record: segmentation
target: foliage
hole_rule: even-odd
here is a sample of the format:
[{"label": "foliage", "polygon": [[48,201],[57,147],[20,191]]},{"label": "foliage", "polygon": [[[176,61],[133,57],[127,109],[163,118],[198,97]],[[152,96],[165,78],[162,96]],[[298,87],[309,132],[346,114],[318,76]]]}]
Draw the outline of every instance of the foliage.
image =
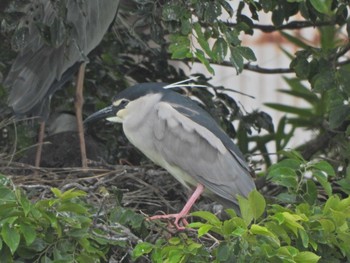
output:
[{"label": "foliage", "polygon": [[[142,217],[129,210],[117,206],[101,218],[96,207],[89,203],[85,193],[79,190],[62,191],[52,188],[52,198],[33,201],[27,194],[4,177],[0,177],[0,262],[33,262],[106,262],[113,247],[128,254],[138,240],[126,241],[131,238],[123,231],[125,224],[146,241],[136,246],[133,259],[139,261],[150,259],[155,262],[230,262],[234,259],[239,262],[343,262],[349,259],[350,186],[350,125],[350,72],[349,45],[350,24],[348,0],[263,0],[255,1],[199,0],[143,1],[121,1],[120,11],[113,28],[100,45],[89,57],[85,82],[86,91],[84,112],[88,114],[107,105],[115,94],[132,83],[153,81],[174,82],[188,78],[184,70],[194,62],[202,63],[210,73],[214,74],[213,64],[229,66],[238,74],[244,70],[251,70],[260,73],[294,73],[295,77],[285,78],[288,88],[279,91],[305,102],[307,106],[303,108],[277,103],[267,103],[266,105],[285,114],[273,130],[273,121],[266,113],[259,111],[245,113],[223,87],[212,87],[205,76],[197,81],[214,89],[191,89],[190,93],[203,101],[231,137],[236,137],[240,148],[245,154],[261,156],[268,171],[261,171],[257,180],[264,182],[259,187],[265,198],[254,191],[247,199],[239,198],[241,217],[228,210],[229,218],[222,220],[208,212],[196,212],[192,214],[200,221],[192,223],[190,227],[198,230],[180,233],[169,238],[158,229],[160,238],[154,241],[145,238],[147,231]],[[25,30],[19,19],[26,16],[21,7],[29,1],[7,1],[0,2],[1,35],[0,50],[0,80],[4,79],[18,50],[25,42]],[[282,50],[291,60],[288,68],[267,69],[261,68],[251,48],[242,42],[242,35],[252,35],[259,31],[266,33],[276,32],[297,48],[295,54]],[[108,161],[125,158],[135,163],[140,163],[122,135],[115,136],[115,129],[107,129],[103,122],[87,128],[106,146]],[[0,123],[1,130],[6,126],[8,137],[1,138],[1,154],[24,149],[29,145],[29,137],[33,137],[32,126],[10,125],[5,121]],[[52,109],[68,110],[73,108],[74,84],[69,82],[68,87],[56,93],[52,102]],[[300,152],[285,150],[298,128],[314,131],[314,138],[297,148]],[[6,90],[0,86],[1,119],[7,119],[12,115],[6,104]],[[300,36],[298,31],[310,27],[318,31],[320,41],[312,42]],[[102,222],[113,228],[116,238],[109,238],[111,232],[97,226],[96,222]],[[261,12],[271,16],[271,23],[267,25],[259,23]],[[270,155],[267,143],[274,144],[278,162]],[[252,129],[269,131],[263,134],[252,134]],[[37,24],[42,28],[53,33],[49,25]],[[218,242],[208,242],[209,232]],[[171,65],[174,60],[181,65],[182,69]],[[58,1],[57,5],[64,9],[65,1]],[[239,120],[238,128],[233,126],[234,120]]]},{"label": "foliage", "polygon": [[[228,26],[220,17],[222,14],[233,15],[234,11],[228,1],[209,1],[184,1],[182,6],[174,1],[170,1],[163,6],[162,11],[162,16],[165,27],[170,33],[170,41],[169,50],[172,54],[171,58],[176,59],[195,58],[205,65],[209,72],[213,74],[214,71],[209,62],[221,63],[229,56],[230,62],[237,72],[242,72],[244,60],[251,61],[256,61],[254,53],[250,48],[241,46],[241,41],[239,38],[240,33],[250,31],[249,27],[239,14],[237,16],[237,24],[233,27]],[[209,40],[213,40],[213,45],[209,46]],[[242,7],[237,12],[241,13]]]},{"label": "foliage", "polygon": [[[118,247],[121,251],[128,248],[135,241],[125,234],[125,227],[117,222],[121,222],[137,231],[143,227],[143,217],[131,211],[117,207],[109,211],[109,214],[103,217],[98,215],[98,209],[86,202],[86,193],[80,190],[72,189],[63,192],[56,188],[51,188],[52,198],[33,201],[29,200],[27,195],[19,188],[12,184],[10,180],[1,175],[0,180],[0,262],[104,262],[112,246]],[[104,222],[104,228],[99,226]]]},{"label": "foliage", "polygon": [[[350,249],[348,245],[350,241],[350,197],[342,198],[337,195],[332,194],[329,181],[335,173],[331,165],[325,161],[312,162],[308,163],[296,152],[285,152],[287,158],[271,167],[268,173],[269,178],[275,183],[275,187],[286,187],[288,191],[284,191],[276,197],[280,204],[273,202],[266,205],[266,201],[262,195],[256,191],[251,192],[247,199],[239,196],[240,217],[232,210],[227,210],[230,219],[221,220],[214,214],[204,211],[193,212],[192,215],[203,221],[191,223],[188,227],[197,230],[198,238],[204,237],[210,232],[215,243],[209,248],[196,238],[192,238],[184,232],[167,240],[161,239],[154,244],[146,242],[138,244],[134,250],[134,258],[150,253],[153,262],[284,262],[344,262],[350,255]],[[325,202],[318,200],[317,195],[316,184],[321,185],[321,189],[326,192],[328,196]]]}]

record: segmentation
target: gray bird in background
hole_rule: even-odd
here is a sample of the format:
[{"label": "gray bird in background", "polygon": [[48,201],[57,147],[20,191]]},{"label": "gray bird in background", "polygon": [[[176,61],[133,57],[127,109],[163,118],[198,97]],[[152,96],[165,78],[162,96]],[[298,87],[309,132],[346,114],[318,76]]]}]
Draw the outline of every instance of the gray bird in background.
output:
[{"label": "gray bird in background", "polygon": [[[80,72],[77,85],[82,91],[84,68],[88,53],[99,44],[116,15],[120,0],[69,0],[63,1],[33,0],[23,11],[27,14],[20,22],[19,26],[21,30],[17,41],[19,53],[13,64],[4,84],[10,91],[8,102],[17,116],[37,116],[44,120],[48,117],[51,96],[76,74],[80,66]],[[78,109],[80,106],[80,113],[77,112],[77,118],[81,117],[82,95],[77,98]],[[83,134],[82,127],[78,119],[79,133]]]}]

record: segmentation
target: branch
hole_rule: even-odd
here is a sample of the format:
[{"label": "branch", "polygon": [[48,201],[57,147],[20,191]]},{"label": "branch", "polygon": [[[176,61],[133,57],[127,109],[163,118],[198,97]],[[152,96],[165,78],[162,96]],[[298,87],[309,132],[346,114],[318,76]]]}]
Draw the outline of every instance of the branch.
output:
[{"label": "branch", "polygon": [[[257,65],[251,65],[250,63],[246,63],[245,65],[244,63],[244,69],[247,70],[254,72],[266,74],[281,74],[294,73],[294,70],[293,70],[289,68],[264,68]],[[215,63],[214,61],[210,60],[209,59],[210,64],[212,64],[224,66],[229,67],[233,67],[232,63],[226,61],[219,63]]]},{"label": "branch", "polygon": [[[268,25],[254,24],[253,23],[252,28],[261,30],[262,32],[269,33],[276,31],[288,29],[292,30],[293,29],[299,29],[313,27],[331,26],[335,24],[335,22],[317,22],[313,23],[308,21],[293,21],[279,26],[272,25]],[[237,23],[224,22],[224,24],[228,26],[233,27],[237,26]]]},{"label": "branch", "polygon": [[[267,74],[286,74],[295,73],[294,69],[288,68],[267,68],[261,67],[257,65],[253,65],[249,63],[245,63],[243,67],[246,71],[247,70],[258,73]],[[341,48],[339,52],[334,55],[334,59],[337,59],[346,54],[350,49],[350,43],[349,43],[345,45],[345,46]],[[224,61],[220,63],[214,61],[210,59],[208,59],[209,63],[213,65],[218,65],[228,67],[233,67],[232,63],[228,61]],[[200,63],[202,62],[195,58],[189,59],[171,59],[170,53],[169,56],[169,60],[175,60],[185,62],[196,62]],[[339,62],[335,63],[335,67],[340,67],[345,65],[350,64],[350,60],[346,60]]]},{"label": "branch", "polygon": [[[246,63],[245,65],[244,63],[244,69],[255,72],[259,73],[268,74],[281,74],[294,73],[293,69],[287,68],[264,68],[257,65],[251,65],[250,63]],[[216,65],[228,67],[233,67],[232,63],[228,62],[229,61],[224,61],[220,63],[215,62],[212,60],[208,59],[209,63],[213,65]],[[169,55],[169,60],[184,62],[186,63],[191,62],[196,62],[200,63],[202,62],[195,58],[189,59],[171,59]]]},{"label": "branch", "polygon": [[[246,63],[245,65],[244,63],[244,69],[247,70],[258,73],[269,74],[281,74],[294,73],[294,70],[293,70],[289,68],[263,68],[257,65],[251,65],[250,63]],[[232,65],[231,66],[232,68]]]}]

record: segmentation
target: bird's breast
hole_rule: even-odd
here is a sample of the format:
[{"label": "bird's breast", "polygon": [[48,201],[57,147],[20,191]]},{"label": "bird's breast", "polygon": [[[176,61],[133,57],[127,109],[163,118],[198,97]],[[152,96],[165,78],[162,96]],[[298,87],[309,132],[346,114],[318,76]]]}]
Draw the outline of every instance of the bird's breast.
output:
[{"label": "bird's breast", "polygon": [[153,162],[168,171],[172,175],[183,185],[187,188],[190,189],[191,186],[197,185],[197,182],[181,168],[166,161],[164,157],[157,149],[154,144],[154,127],[155,123],[146,117],[143,121],[138,123],[136,126],[134,122],[128,122],[127,120],[123,122],[123,129],[126,136],[129,141],[137,148],[148,158]]}]

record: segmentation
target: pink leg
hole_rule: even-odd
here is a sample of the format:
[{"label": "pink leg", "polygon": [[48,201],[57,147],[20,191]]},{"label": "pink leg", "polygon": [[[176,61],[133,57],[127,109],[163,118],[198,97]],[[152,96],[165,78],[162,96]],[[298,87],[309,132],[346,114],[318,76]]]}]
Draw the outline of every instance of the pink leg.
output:
[{"label": "pink leg", "polygon": [[185,228],[186,227],[182,227],[178,224],[180,220],[182,221],[184,225],[188,224],[186,219],[184,218],[189,212],[191,208],[196,201],[203,192],[204,191],[204,187],[202,184],[198,184],[194,192],[188,200],[184,207],[183,208],[180,213],[175,214],[159,215],[153,216],[149,218],[149,220],[160,219],[164,219],[175,218],[174,224],[177,229],[180,230],[184,230]]}]

